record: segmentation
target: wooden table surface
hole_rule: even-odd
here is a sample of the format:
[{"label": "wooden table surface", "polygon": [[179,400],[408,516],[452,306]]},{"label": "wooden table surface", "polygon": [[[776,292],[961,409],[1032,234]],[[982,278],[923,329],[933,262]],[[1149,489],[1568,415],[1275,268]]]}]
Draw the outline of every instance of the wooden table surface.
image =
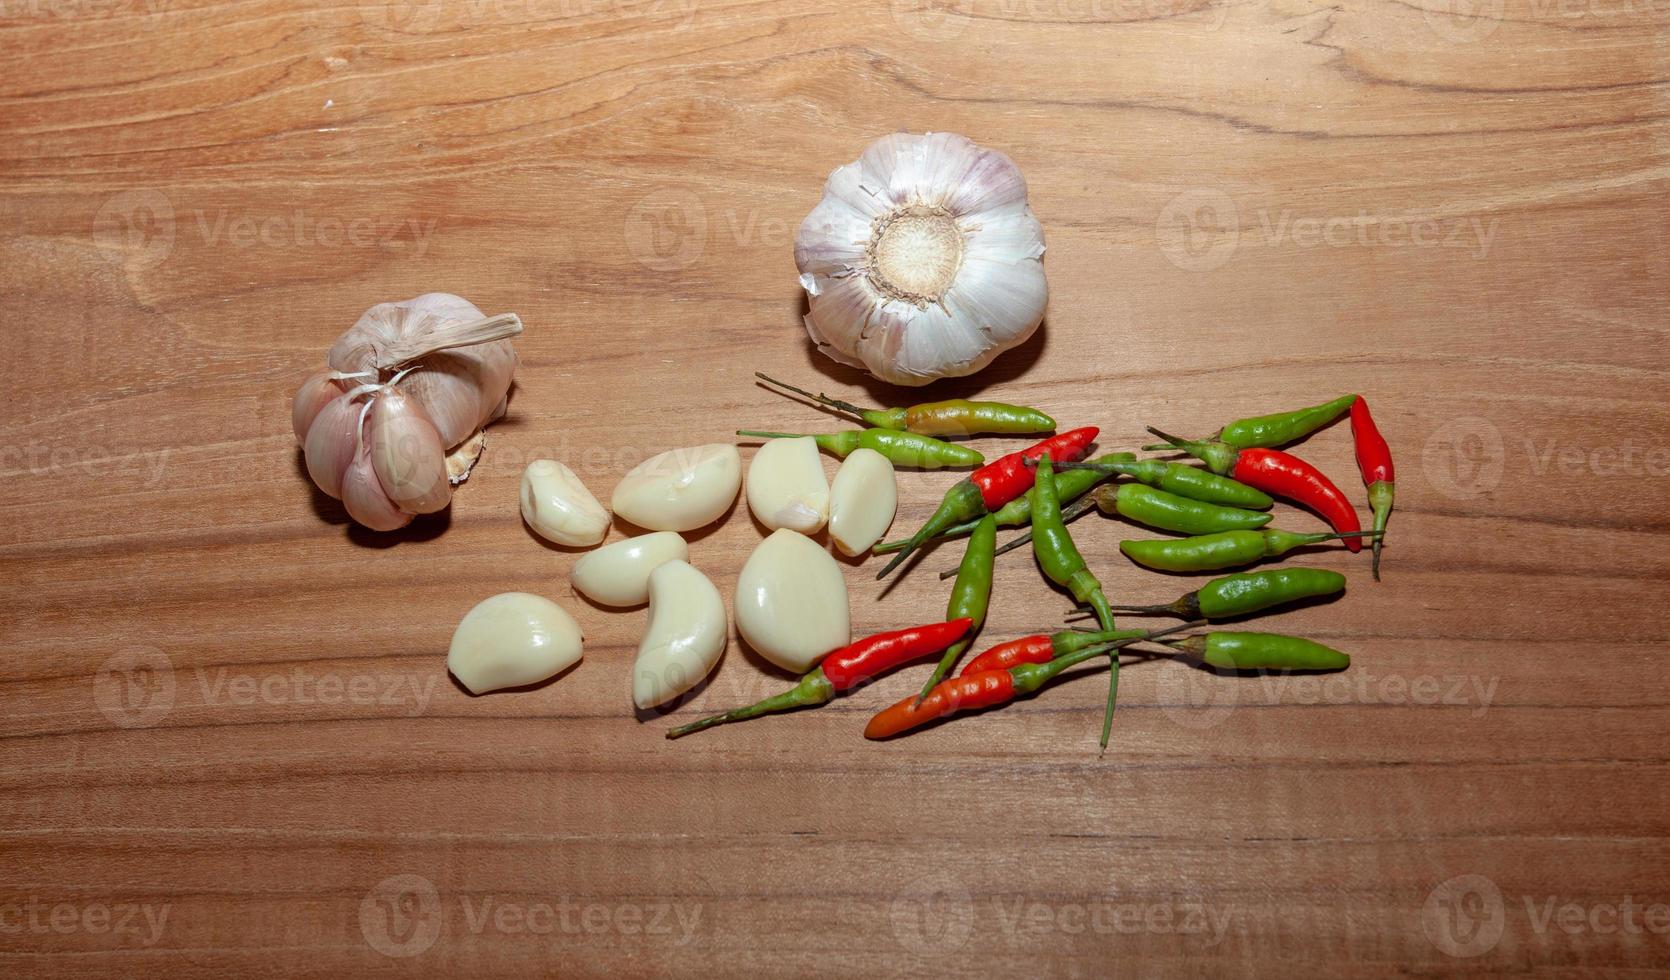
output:
[{"label": "wooden table surface", "polygon": [[[1349,0],[964,0],[942,5],[717,0],[478,0],[352,5],[271,0],[6,0],[0,7],[0,281],[10,392],[0,428],[7,677],[0,687],[0,972],[12,976],[873,975],[1328,974],[1661,970],[1670,967],[1666,507],[1670,462],[1665,296],[1670,283],[1670,8],[1656,0]],[[1350,651],[1352,670],[1330,678],[1220,677],[1158,660],[1128,667],[1111,752],[1093,746],[1105,684],[1089,676],[1007,709],[880,745],[858,735],[867,715],[921,683],[918,667],[826,708],[666,742],[671,717],[631,710],[629,667],[646,614],[591,606],[567,584],[575,553],[544,546],[519,521],[515,485],[529,459],[565,459],[599,495],[646,454],[755,427],[820,429],[832,421],[751,384],[756,369],[883,404],[912,398],[824,360],[805,340],[791,238],[829,171],[894,129],[959,131],[1016,159],[1048,237],[1049,317],[1037,337],[977,377],[925,391],[1031,402],[1123,449],[1151,422],[1183,431],[1361,389],[1399,456],[1400,500],[1379,586],[1361,556],[1318,550],[1297,561],[1351,573],[1349,594],[1269,621]],[[287,415],[292,389],[366,306],[435,289],[526,319],[511,410],[448,515],[387,536],[357,531],[302,475]],[[551,595],[583,624],[586,660],[556,684],[471,698],[443,670],[452,626],[481,597],[510,589]],[[937,618],[947,547],[883,595],[868,563],[847,570],[856,632]],[[1000,565],[987,641],[1051,627],[1069,607],[1021,554]],[[1075,534],[1115,597],[1162,602],[1191,581],[1142,573],[1116,552],[1127,525],[1093,516]],[[675,718],[751,701],[786,680],[734,640],[716,676]],[[741,506],[690,548],[727,597],[760,531]],[[1344,425],[1301,447],[1361,500]],[[897,529],[925,518],[950,478],[907,474]],[[1318,526],[1284,505],[1279,525]]]}]

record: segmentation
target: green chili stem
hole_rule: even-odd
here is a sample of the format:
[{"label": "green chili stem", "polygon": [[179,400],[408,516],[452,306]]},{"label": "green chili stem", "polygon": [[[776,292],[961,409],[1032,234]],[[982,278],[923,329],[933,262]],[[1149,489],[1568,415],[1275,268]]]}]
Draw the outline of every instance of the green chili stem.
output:
[{"label": "green chili stem", "polygon": [[861,418],[867,410],[853,404],[830,397],[821,393],[814,394],[806,390],[774,379],[759,372],[755,372],[755,376],[761,380],[809,399],[821,405],[835,409]]},{"label": "green chili stem", "polygon": [[796,433],[763,431],[751,430],[737,430],[735,435],[767,439],[786,438],[792,438],[811,437],[804,434]]},{"label": "green chili stem", "polygon": [[721,724],[753,718],[765,714],[825,703],[834,698],[835,690],[825,677],[821,668],[816,668],[808,674],[795,687],[751,705],[734,709],[671,729],[666,734],[667,738],[674,739]]},{"label": "green chili stem", "polygon": [[[1063,523],[1070,523],[1095,508],[1096,502],[1092,496],[1087,494],[1062,509],[1061,516]],[[999,556],[1028,544],[1032,539],[1032,532],[1029,528],[995,550],[994,557]],[[941,581],[957,575],[958,568],[943,570],[938,576]]]}]

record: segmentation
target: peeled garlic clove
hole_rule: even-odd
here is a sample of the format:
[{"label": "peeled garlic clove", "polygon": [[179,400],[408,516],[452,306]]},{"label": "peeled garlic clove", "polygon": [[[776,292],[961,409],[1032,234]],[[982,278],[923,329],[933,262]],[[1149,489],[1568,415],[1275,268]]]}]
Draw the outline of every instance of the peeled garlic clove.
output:
[{"label": "peeled garlic clove", "polygon": [[717,589],[704,575],[680,559],[661,564],[649,576],[649,619],[633,668],[633,697],[636,707],[645,709],[660,705],[691,689],[716,666],[727,642],[727,621],[723,602]]},{"label": "peeled garlic clove", "polygon": [[742,481],[741,458],[733,445],[710,444],[667,451],[643,461],[626,474],[614,490],[611,501],[612,511],[624,519],[649,530],[688,531],[712,523],[725,513],[737,496]]},{"label": "peeled garlic clove", "polygon": [[749,466],[746,483],[746,493],[749,506],[756,518],[769,529],[786,528],[809,535],[822,528],[829,516],[830,490],[816,442],[811,437],[789,439],[772,439],[764,443],[755,454]]},{"label": "peeled garlic clove", "polygon": [[853,557],[866,552],[884,535],[894,518],[898,501],[894,465],[877,451],[862,447],[849,455],[839,469],[833,482],[830,499],[829,535],[843,554]]},{"label": "peeled garlic clove", "polygon": [[756,651],[777,665],[798,674],[806,672],[827,653],[850,642],[851,636],[848,597],[844,577],[836,561],[812,540],[796,532],[781,528],[770,535],[754,550],[740,571],[734,603],[739,632]]},{"label": "peeled garlic clove", "polygon": [[521,513],[528,526],[547,540],[564,546],[587,547],[601,543],[609,527],[610,515],[583,484],[571,468],[555,460],[542,459],[531,462],[524,472],[520,486]]},{"label": "peeled garlic clove", "polygon": [[486,598],[467,613],[454,632],[447,659],[448,670],[474,695],[544,681],[579,661],[582,656],[582,634],[572,617],[554,602],[537,595],[511,591]]},{"label": "peeled garlic clove", "polygon": [[396,387],[377,392],[368,417],[366,437],[373,466],[384,491],[403,510],[415,514],[434,513],[447,507],[452,498],[442,441],[420,404]]},{"label": "peeled garlic clove", "polygon": [[332,498],[342,498],[342,478],[357,454],[361,406],[343,397],[329,402],[316,415],[304,441],[304,455],[309,475],[318,488]]},{"label": "peeled garlic clove", "polygon": [[573,566],[570,579],[575,588],[594,601],[607,606],[630,606],[644,603],[649,598],[649,577],[656,568],[668,562],[687,558],[688,546],[678,533],[663,531],[623,540],[584,555]]},{"label": "peeled garlic clove", "polygon": [[377,476],[368,450],[362,449],[344,474],[341,489],[343,503],[350,517],[363,526],[376,531],[388,531],[404,527],[413,520],[414,515],[401,510],[398,505],[387,496]]}]

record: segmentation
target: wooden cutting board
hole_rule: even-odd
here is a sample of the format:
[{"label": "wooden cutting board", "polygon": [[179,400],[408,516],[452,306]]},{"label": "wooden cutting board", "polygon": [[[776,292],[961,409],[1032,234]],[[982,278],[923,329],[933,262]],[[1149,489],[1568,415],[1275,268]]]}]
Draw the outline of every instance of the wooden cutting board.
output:
[{"label": "wooden cutting board", "polygon": [[[10,384],[2,423],[5,705],[0,715],[0,972],[15,976],[1262,974],[1646,969],[1670,966],[1666,542],[1670,449],[1667,367],[1670,14],[1661,2],[1088,0],[835,3],[677,0],[331,3],[45,0],[0,7],[0,284]],[[787,680],[734,641],[713,681],[669,716],[631,710],[629,666],[646,614],[593,607],[568,587],[575,553],[543,546],[519,521],[515,485],[529,459],[564,459],[601,495],[645,455],[755,427],[816,431],[837,423],[752,384],[755,369],[878,405],[963,394],[1033,404],[1130,448],[1148,423],[1200,434],[1233,417],[1366,392],[1399,458],[1399,503],[1379,585],[1362,557],[1321,549],[1293,560],[1350,574],[1348,595],[1267,622],[1350,651],[1353,669],[1332,678],[1223,678],[1156,661],[1125,670],[1112,750],[1094,751],[1105,683],[1095,674],[1014,706],[882,745],[859,737],[867,716],[921,683],[917,667],[825,708],[666,742],[668,726],[778,690]],[[1050,315],[1038,336],[975,378],[903,393],[833,365],[805,340],[791,239],[829,171],[894,129],[958,131],[1017,160],[1049,240]],[[448,515],[391,535],[363,533],[305,480],[288,422],[291,391],[366,306],[435,289],[526,319],[511,410]],[[554,685],[470,698],[443,671],[452,626],[479,598],[508,589],[544,593],[572,611],[586,632],[586,660]],[[847,572],[860,634],[938,618],[946,547],[884,592],[868,562]],[[1069,608],[1021,552],[1000,564],[986,641],[1052,628]],[[1112,595],[1164,602],[1200,580],[1142,573],[1117,554],[1129,525],[1091,516],[1074,533]],[[691,538],[692,561],[726,593],[761,532],[743,508]],[[1336,425],[1300,448],[1361,500],[1346,428]],[[950,478],[907,474],[896,530],[925,518]],[[1316,519],[1282,505],[1277,524],[1309,530]]]}]

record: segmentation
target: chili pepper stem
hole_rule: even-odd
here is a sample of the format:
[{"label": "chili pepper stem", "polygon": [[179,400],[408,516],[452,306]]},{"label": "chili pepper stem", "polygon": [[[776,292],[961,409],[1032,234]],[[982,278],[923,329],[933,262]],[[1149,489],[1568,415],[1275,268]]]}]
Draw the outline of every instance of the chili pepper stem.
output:
[{"label": "chili pepper stem", "polygon": [[1372,577],[1377,582],[1381,580],[1379,570],[1383,538],[1393,504],[1394,485],[1386,481],[1377,481],[1369,486],[1368,494],[1373,514],[1372,531],[1382,536],[1374,538],[1371,548],[1371,567]]},{"label": "chili pepper stem", "polygon": [[793,688],[748,706],[734,709],[671,729],[666,734],[667,739],[676,739],[721,724],[748,719],[771,713],[825,703],[834,697],[835,690],[819,668],[808,674]]},{"label": "chili pepper stem", "polygon": [[772,385],[807,398],[821,405],[862,418],[865,412],[871,411],[847,402],[832,398],[823,394],[814,394],[809,391],[774,379],[759,372],[755,372],[755,377]]},{"label": "chili pepper stem", "polygon": [[[1061,515],[1063,523],[1070,523],[1095,508],[1096,502],[1091,496],[1087,495],[1075,501],[1062,510]],[[1027,529],[998,548],[994,553],[994,558],[1028,544],[1032,539],[1032,531]],[[941,581],[957,575],[958,569],[954,568],[940,572],[939,577]]]},{"label": "chili pepper stem", "polygon": [[796,438],[801,437],[801,434],[782,432],[763,431],[751,430],[737,430],[735,435],[766,439],[787,438]]}]

